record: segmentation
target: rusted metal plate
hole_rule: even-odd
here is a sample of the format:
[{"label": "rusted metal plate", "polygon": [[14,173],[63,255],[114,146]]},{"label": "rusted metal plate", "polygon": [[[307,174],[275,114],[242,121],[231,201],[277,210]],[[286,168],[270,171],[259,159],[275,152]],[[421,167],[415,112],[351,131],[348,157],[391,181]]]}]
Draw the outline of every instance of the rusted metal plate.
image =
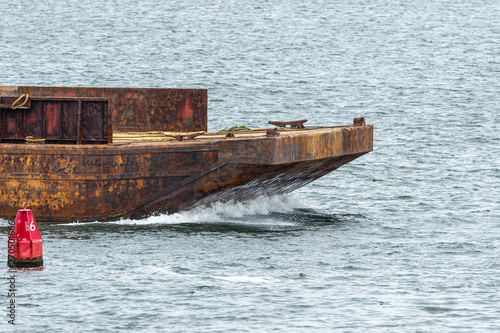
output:
[{"label": "rusted metal plate", "polygon": [[68,97],[98,97],[110,99],[113,127],[116,131],[161,131],[184,132],[207,131],[207,89],[165,89],[143,88],[99,88],[77,87],[47,87],[19,86],[17,87],[0,87],[0,96],[9,96],[27,94],[31,97],[47,96]]},{"label": "rusted metal plate", "polygon": [[17,142],[24,143],[26,139],[42,139],[49,143],[107,143],[112,141],[112,124],[110,120],[111,116],[108,100],[102,98],[52,97],[29,97],[29,108],[23,109],[0,108],[0,141],[5,142]]},{"label": "rusted metal plate", "polygon": [[333,128],[327,128],[310,131],[300,131],[295,134],[286,135],[284,131],[282,136],[268,137],[237,138],[230,140],[222,140],[218,142],[220,149],[220,160],[231,161],[235,161],[246,164],[280,164],[322,159],[334,156],[339,156],[353,154],[360,152],[368,152],[373,150],[373,125],[368,125],[364,126],[348,126]]},{"label": "rusted metal plate", "polygon": [[19,203],[27,202],[37,216],[37,220],[57,222],[66,221],[88,221],[118,219],[131,214],[164,192],[170,192],[210,171],[218,158],[217,147],[212,144],[203,144],[193,143],[189,145],[183,143],[166,145],[159,144],[113,145],[92,146],[86,145],[30,145],[0,144],[0,215],[7,218],[12,218],[18,208]]}]

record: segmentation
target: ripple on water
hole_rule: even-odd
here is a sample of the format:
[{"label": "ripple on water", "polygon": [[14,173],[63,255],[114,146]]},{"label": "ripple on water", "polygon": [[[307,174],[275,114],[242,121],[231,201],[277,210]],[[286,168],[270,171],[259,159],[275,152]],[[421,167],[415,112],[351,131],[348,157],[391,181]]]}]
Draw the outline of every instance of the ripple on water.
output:
[{"label": "ripple on water", "polygon": [[[299,190],[292,196],[263,198],[241,203],[220,203],[175,214],[106,223],[41,224],[45,266],[42,271],[16,270],[19,330],[25,331],[173,331],[277,331],[496,332],[500,330],[498,296],[500,281],[498,273],[500,173],[499,140],[500,45],[498,41],[499,1],[458,0],[386,1],[302,1],[164,2],[141,0],[130,2],[68,0],[64,2],[1,1],[0,85],[25,85],[208,88],[209,131],[242,124],[255,128],[266,127],[269,120],[309,119],[308,125],[343,125],[362,115],[374,126],[374,151]],[[0,220],[5,243],[10,221]],[[5,319],[0,322],[0,332],[9,328]],[[4,278],[12,275],[4,265]]]}]

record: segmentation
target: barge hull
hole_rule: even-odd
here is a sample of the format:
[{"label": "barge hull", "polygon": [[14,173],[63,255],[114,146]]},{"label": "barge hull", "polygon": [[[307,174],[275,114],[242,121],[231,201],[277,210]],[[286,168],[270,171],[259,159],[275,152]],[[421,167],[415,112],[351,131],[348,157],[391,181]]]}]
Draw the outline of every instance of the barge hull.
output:
[{"label": "barge hull", "polygon": [[140,218],[156,213],[171,213],[198,205],[221,200],[247,200],[262,195],[269,195],[290,192],[336,169],[373,149],[373,125],[362,125],[288,131],[274,137],[238,134],[234,140],[206,135],[193,140],[179,142],[175,141],[132,143],[119,143],[103,145],[0,144],[0,218],[13,219],[22,202],[28,202],[40,222],[83,222],[117,220],[121,218]]}]

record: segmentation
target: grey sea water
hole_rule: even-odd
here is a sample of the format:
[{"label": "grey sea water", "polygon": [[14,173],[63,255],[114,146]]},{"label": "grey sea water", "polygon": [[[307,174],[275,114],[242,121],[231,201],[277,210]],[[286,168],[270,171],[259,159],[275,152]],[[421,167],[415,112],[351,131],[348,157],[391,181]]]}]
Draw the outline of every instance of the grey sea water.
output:
[{"label": "grey sea water", "polygon": [[7,324],[9,273],[6,264],[8,221],[0,221],[4,244],[0,251],[4,264],[1,286],[0,330],[27,332],[240,332],[311,332],[496,332],[500,330],[500,2],[491,0],[455,0],[251,1],[89,1],[18,1],[0,1],[0,85],[25,85],[208,88],[210,131],[235,125],[265,128],[268,120],[308,119],[310,125],[345,125],[360,115],[375,126],[374,151],[288,196],[262,198],[249,202],[219,204],[177,214],[108,223],[41,225],[46,265],[42,271],[16,271],[16,326]]}]

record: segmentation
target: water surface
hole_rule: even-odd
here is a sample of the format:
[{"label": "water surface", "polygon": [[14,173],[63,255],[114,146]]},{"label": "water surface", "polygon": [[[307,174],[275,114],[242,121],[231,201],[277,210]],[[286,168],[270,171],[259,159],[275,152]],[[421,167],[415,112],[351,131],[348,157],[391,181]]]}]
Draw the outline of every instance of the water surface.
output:
[{"label": "water surface", "polygon": [[[267,120],[309,119],[308,125],[345,125],[360,115],[375,126],[374,151],[290,195],[225,204],[135,221],[40,226],[44,241],[44,270],[16,272],[17,331],[67,332],[72,331],[216,332],[227,331],[450,332],[499,331],[500,243],[499,205],[500,191],[500,6],[497,1],[362,1],[225,1],[183,2],[140,0],[132,2],[79,0],[38,2],[22,0],[0,3],[0,85],[20,85],[208,88],[210,131],[241,124],[255,128],[267,127]],[[4,267],[2,331],[11,331],[6,314],[9,271]],[[8,222],[1,221],[0,229],[7,243]],[[0,252],[6,262],[6,246]]]}]

